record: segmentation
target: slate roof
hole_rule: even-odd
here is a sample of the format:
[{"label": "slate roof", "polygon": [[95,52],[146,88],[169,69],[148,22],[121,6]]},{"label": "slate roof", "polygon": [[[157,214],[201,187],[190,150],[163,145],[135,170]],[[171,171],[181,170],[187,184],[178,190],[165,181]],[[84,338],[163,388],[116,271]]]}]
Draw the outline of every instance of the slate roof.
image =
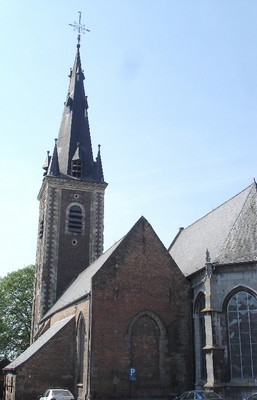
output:
[{"label": "slate roof", "polygon": [[6,371],[15,369],[21,365],[33,356],[40,349],[52,338],[65,326],[74,318],[74,315],[72,315],[55,323],[43,334],[28,348],[19,356],[12,362],[5,367],[4,370]]},{"label": "slate roof", "polygon": [[81,162],[81,173],[75,177],[84,181],[100,183],[105,183],[104,178],[100,152],[100,148],[95,162],[93,156],[90,131],[88,116],[88,103],[84,88],[84,72],[82,68],[80,54],[80,46],[78,43],[74,64],[70,74],[70,81],[60,127],[57,143],[55,147],[51,158],[47,157],[47,161],[43,167],[46,171],[46,175],[62,177],[74,177],[72,170],[72,161],[77,160]]},{"label": "slate roof", "polygon": [[206,260],[206,250],[208,249],[212,263],[226,264],[253,261],[257,260],[257,202],[256,183],[254,183],[232,198],[205,216],[186,228],[181,230],[177,237],[170,246],[169,251],[174,260],[185,275],[188,276],[203,268]]},{"label": "slate roof", "polygon": [[48,312],[44,315],[43,320],[47,318],[51,315],[60,310],[66,307],[82,298],[87,296],[91,289],[92,278],[95,274],[103,265],[119,245],[122,242],[123,238],[117,242],[97,259],[87,268],[81,273],[78,276],[75,280],[67,289]]}]

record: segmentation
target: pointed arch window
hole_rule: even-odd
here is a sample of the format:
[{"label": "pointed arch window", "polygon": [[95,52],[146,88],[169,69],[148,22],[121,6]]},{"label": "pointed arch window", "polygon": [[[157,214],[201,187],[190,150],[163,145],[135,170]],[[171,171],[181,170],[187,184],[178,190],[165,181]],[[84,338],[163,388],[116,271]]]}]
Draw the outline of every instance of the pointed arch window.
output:
[{"label": "pointed arch window", "polygon": [[85,342],[86,328],[85,321],[83,315],[81,315],[79,319],[77,335],[77,359],[78,379],[78,383],[83,383],[84,367],[84,362],[85,346]]},{"label": "pointed arch window", "polygon": [[83,219],[82,209],[81,207],[77,205],[73,205],[69,210],[68,223],[68,231],[70,232],[74,232],[78,233],[82,232],[82,222],[83,224],[82,217]]},{"label": "pointed arch window", "polygon": [[148,383],[159,383],[160,381],[165,385],[167,377],[164,372],[165,370],[165,357],[167,341],[165,328],[159,317],[152,312],[147,310],[144,310],[135,315],[129,326],[128,333],[131,359],[130,360],[130,365],[136,369],[137,373],[137,383],[139,386]]},{"label": "pointed arch window", "polygon": [[137,373],[137,379],[139,383],[151,381],[156,380],[158,381],[160,374],[159,350],[160,332],[158,325],[152,318],[147,315],[143,315],[136,320],[133,326],[131,340],[131,362],[132,366],[136,367]]},{"label": "pointed arch window", "polygon": [[229,344],[231,380],[245,379],[252,380],[257,379],[257,299],[251,294],[245,291],[239,291],[232,296],[229,301],[227,307],[228,338]]},{"label": "pointed arch window", "polygon": [[205,297],[204,293],[200,292],[196,300],[195,307],[194,319],[195,327],[195,340],[196,374],[196,381],[200,384],[206,381],[207,377],[206,368],[206,357],[205,353],[204,348],[206,344],[206,338],[205,323],[204,314],[202,311],[205,307]]}]

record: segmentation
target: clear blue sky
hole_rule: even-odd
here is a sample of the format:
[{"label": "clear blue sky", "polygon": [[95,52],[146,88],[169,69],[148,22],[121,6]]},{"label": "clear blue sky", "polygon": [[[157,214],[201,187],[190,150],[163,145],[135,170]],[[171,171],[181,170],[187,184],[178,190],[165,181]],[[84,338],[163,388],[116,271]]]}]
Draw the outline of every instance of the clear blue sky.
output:
[{"label": "clear blue sky", "polygon": [[0,32],[1,72],[0,121],[1,138],[0,153],[1,182],[0,211],[0,276],[35,262],[38,215],[37,195],[42,181],[42,166],[48,149],[52,152],[55,138],[58,134],[62,111],[68,88],[68,72],[74,61],[77,35],[68,24],[78,20],[78,11],[82,11],[82,21],[91,32],[82,36],[81,55],[86,77],[85,86],[89,104],[89,115],[94,156],[100,142],[105,178],[109,185],[106,191],[105,212],[105,250],[129,230],[142,214],[147,218],[165,245],[169,245],[180,227],[189,225],[249,185],[257,175],[256,145],[257,139],[257,0],[239,0],[48,0],[37,2],[30,0],[2,0],[0,9],[1,17]]}]

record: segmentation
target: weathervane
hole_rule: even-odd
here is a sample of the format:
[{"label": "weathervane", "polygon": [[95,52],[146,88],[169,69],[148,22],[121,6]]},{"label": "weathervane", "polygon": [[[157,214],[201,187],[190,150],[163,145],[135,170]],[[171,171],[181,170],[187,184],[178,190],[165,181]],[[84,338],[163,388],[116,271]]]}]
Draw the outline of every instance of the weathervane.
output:
[{"label": "weathervane", "polygon": [[72,24],[68,24],[73,27],[73,30],[78,32],[78,36],[77,41],[78,39],[78,45],[80,45],[81,32],[83,35],[86,32],[90,32],[90,30],[85,28],[85,27],[84,23],[82,26],[81,21],[81,16],[82,12],[79,11],[78,14],[79,12],[79,23],[75,22]]}]

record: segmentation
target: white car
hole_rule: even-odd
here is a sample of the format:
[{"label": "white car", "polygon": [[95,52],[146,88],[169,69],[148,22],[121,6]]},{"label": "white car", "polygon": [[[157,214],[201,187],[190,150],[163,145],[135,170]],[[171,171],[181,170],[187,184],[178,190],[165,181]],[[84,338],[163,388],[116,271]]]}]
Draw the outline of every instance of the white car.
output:
[{"label": "white car", "polygon": [[74,397],[70,391],[65,389],[48,389],[44,394],[39,400],[75,400]]}]

